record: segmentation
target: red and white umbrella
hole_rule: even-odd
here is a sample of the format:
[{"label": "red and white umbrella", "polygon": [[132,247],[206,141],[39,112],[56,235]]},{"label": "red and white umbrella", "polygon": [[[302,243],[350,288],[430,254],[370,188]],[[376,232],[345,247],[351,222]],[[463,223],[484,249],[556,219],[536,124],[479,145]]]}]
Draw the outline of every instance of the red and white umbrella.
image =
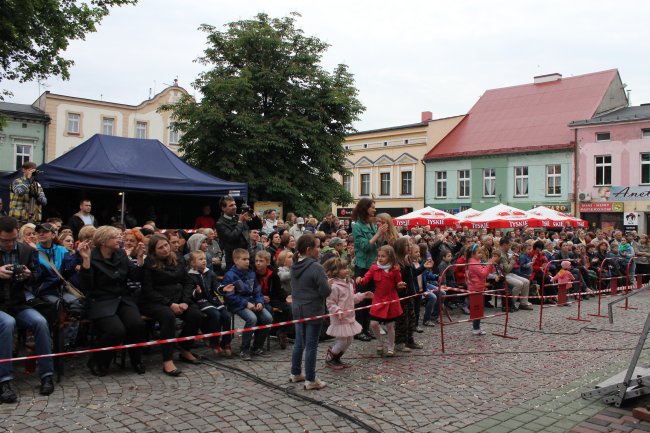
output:
[{"label": "red and white umbrella", "polygon": [[539,224],[540,218],[525,211],[509,206],[500,204],[483,211],[478,215],[466,218],[461,221],[461,226],[473,229],[493,229],[514,228],[533,227]]},{"label": "red and white umbrella", "polygon": [[456,214],[454,214],[455,217],[462,220],[471,217],[477,216],[481,214],[481,211],[476,210],[472,208],[469,208]]},{"label": "red and white umbrella", "polygon": [[426,207],[399,217],[393,218],[393,225],[400,227],[407,227],[409,228],[418,226],[441,227],[457,227],[460,220],[453,215],[443,211],[430,207]]},{"label": "red and white umbrella", "polygon": [[560,212],[543,206],[539,206],[527,212],[539,219],[538,225],[531,225],[531,227],[562,228],[567,226],[568,223],[572,227],[587,227],[587,221],[574,217],[571,215]]}]

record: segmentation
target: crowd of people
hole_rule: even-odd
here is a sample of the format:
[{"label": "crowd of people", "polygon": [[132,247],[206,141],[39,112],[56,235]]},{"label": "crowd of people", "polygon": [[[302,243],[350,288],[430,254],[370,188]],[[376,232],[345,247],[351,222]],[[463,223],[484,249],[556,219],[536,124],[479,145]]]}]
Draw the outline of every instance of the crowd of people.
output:
[{"label": "crowd of people", "polygon": [[[315,376],[319,340],[333,338],[323,362],[336,371],[351,366],[343,358],[353,341],[375,342],[376,355],[390,357],[424,347],[415,336],[439,321],[442,301],[447,309],[469,314],[467,297],[444,297],[454,292],[502,289],[512,295],[500,307],[511,312],[533,309],[543,285],[545,295],[556,295],[558,284],[567,284],[571,292],[580,292],[586,297],[618,278],[621,286],[637,274],[647,283],[650,275],[650,244],[646,234],[582,230],[543,231],[530,229],[503,231],[448,230],[426,227],[396,230],[390,215],[376,212],[374,200],[365,198],[357,203],[349,220],[339,221],[330,212],[320,222],[313,217],[288,214],[284,221],[273,210],[259,215],[248,209],[239,210],[234,198],[226,196],[219,202],[219,218],[212,217],[210,207],[204,208],[192,234],[182,230],[159,230],[153,221],[130,230],[120,223],[97,227],[90,200],[85,199],[66,225],[57,217],[43,222],[34,219],[33,204],[45,204],[44,193],[31,187],[32,197],[18,211],[0,217],[0,276],[4,288],[0,318],[0,358],[12,358],[15,328],[31,330],[36,354],[51,354],[50,328],[56,324],[58,308],[63,308],[71,318],[91,320],[95,347],[143,342],[154,337],[162,339],[231,330],[233,316],[240,317],[246,328],[313,317],[330,312],[329,320],[312,320],[242,333],[241,343],[233,349],[231,335],[210,338],[208,344],[215,357],[233,357],[248,361],[269,356],[263,345],[273,331],[282,350],[293,341],[290,382],[304,382],[305,389],[321,389],[327,385]],[[191,342],[161,345],[163,374],[175,377],[183,374],[176,362],[195,364],[200,362]],[[87,368],[95,376],[107,375],[115,353],[101,350],[90,355]],[[0,402],[11,402],[18,399],[11,386],[12,362],[0,363]],[[39,359],[40,393],[47,396],[54,391],[52,358]],[[81,345],[87,336],[78,321],[65,333],[68,346]],[[130,365],[136,374],[146,373],[140,348],[129,349]],[[472,320],[472,334],[485,335],[478,320]],[[69,290],[65,286],[76,287],[84,296]],[[12,203],[19,201],[12,190]]]}]

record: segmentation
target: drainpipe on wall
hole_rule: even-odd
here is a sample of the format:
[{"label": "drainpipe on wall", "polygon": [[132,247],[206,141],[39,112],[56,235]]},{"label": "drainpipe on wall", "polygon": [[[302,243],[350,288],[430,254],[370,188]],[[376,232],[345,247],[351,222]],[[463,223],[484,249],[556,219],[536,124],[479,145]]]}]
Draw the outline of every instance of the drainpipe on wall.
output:
[{"label": "drainpipe on wall", "polygon": [[42,158],[43,163],[47,163],[46,157],[47,159],[47,136],[49,121],[49,119],[48,119],[44,121],[43,136],[43,160]]},{"label": "drainpipe on wall", "polygon": [[426,162],[423,160],[421,160],[422,165],[423,163],[424,169],[424,182],[423,199],[423,203],[425,208],[427,206],[426,197],[426,185],[427,187],[426,179],[427,175],[426,170]]},{"label": "drainpipe on wall", "polygon": [[574,216],[579,217],[578,198],[578,148],[577,131],[577,127],[574,130],[574,154],[573,158],[574,168],[573,179],[574,211]]}]

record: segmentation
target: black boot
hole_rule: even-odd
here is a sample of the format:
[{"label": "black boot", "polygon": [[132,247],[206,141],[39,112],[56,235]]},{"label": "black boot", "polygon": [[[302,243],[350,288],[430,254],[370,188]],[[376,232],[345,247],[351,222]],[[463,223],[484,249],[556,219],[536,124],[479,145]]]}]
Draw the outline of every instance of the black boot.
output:
[{"label": "black boot", "polygon": [[331,347],[328,347],[327,353],[325,358],[325,362],[327,366],[335,370],[340,370],[344,368],[339,359],[340,358],[340,354],[334,354]]},{"label": "black boot", "polygon": [[17,401],[17,395],[13,390],[11,386],[10,381],[5,381],[0,383],[0,402],[5,403],[13,403]]},{"label": "black boot", "polygon": [[341,360],[342,357],[345,352],[341,352],[341,353],[334,355],[334,359],[338,361],[340,365],[344,368],[347,368],[352,366],[352,364],[348,363],[345,362]]}]

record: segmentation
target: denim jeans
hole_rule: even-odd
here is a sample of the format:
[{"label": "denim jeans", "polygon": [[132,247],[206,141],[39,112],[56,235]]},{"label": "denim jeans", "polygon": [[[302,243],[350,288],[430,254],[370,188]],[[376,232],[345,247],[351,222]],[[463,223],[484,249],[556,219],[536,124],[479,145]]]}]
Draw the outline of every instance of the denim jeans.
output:
[{"label": "denim jeans", "polygon": [[[14,328],[17,326],[31,331],[35,340],[36,355],[43,355],[51,353],[51,341],[49,329],[47,322],[43,316],[37,311],[31,308],[27,308],[19,312],[12,316],[4,312],[0,311],[0,359],[12,358],[13,338]],[[42,378],[53,374],[53,359],[50,357],[38,360],[39,377]],[[0,382],[2,382],[13,379],[13,372],[12,363],[8,362],[0,363]]]},{"label": "denim jeans", "polygon": [[[261,311],[257,312],[244,308],[246,309],[239,310],[236,314],[245,321],[245,328],[254,327],[254,326],[271,324],[273,319],[271,315],[265,307]],[[271,329],[260,330],[254,331],[254,341],[252,331],[242,333],[242,343],[240,348],[240,352],[244,352],[249,350],[251,345],[251,340],[253,340],[253,350],[262,348],[265,341]]]},{"label": "denim jeans", "polygon": [[[219,309],[213,308],[208,308],[202,312],[205,314],[203,331],[207,333],[230,331],[231,326],[231,314],[224,308]],[[220,345],[221,349],[231,342],[232,336],[230,334],[219,337],[210,337],[210,346],[214,348]]]},{"label": "denim jeans", "polygon": [[295,341],[292,356],[292,360],[291,375],[299,375],[302,371],[302,360],[304,351],[305,365],[305,377],[307,381],[314,382],[316,375],[316,361],[319,338],[322,324],[320,320],[305,322],[295,324]]},{"label": "denim jeans", "polygon": [[[440,296],[445,296],[446,294],[445,290],[438,289],[432,285],[427,285],[427,290],[423,295],[425,302],[425,309],[423,321],[426,322],[430,321],[432,318],[436,318],[439,316],[440,302]],[[434,292],[434,290],[439,293],[438,297]]]}]

